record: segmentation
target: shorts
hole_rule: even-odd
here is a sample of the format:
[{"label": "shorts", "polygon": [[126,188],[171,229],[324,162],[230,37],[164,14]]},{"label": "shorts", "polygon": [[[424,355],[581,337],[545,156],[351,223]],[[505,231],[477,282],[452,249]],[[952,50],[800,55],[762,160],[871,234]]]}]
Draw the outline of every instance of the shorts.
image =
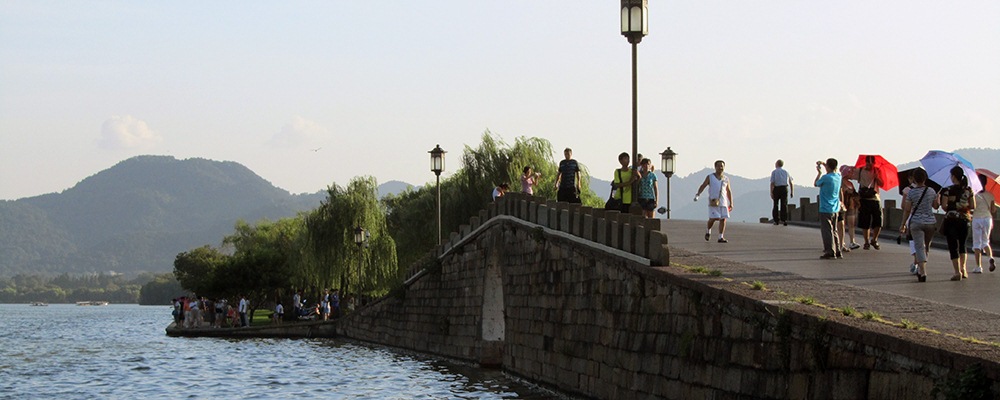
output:
[{"label": "shorts", "polygon": [[881,203],[877,200],[862,200],[858,214],[857,227],[862,229],[879,228],[882,226],[882,214]]},{"label": "shorts", "polygon": [[993,222],[992,218],[973,218],[972,222],[973,244],[972,248],[975,250],[984,250],[989,244],[990,235],[992,228]]},{"label": "shorts", "polygon": [[649,199],[639,198],[638,202],[641,208],[646,211],[652,211],[656,209],[657,204],[655,199]]},{"label": "shorts", "polygon": [[720,219],[724,220],[729,218],[729,213],[728,206],[716,206],[718,207],[709,206],[709,219]]}]

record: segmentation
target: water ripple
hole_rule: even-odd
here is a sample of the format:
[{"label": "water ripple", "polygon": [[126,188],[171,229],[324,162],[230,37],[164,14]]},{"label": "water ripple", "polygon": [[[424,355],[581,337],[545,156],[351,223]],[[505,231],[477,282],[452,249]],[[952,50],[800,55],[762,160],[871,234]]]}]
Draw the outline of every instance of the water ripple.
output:
[{"label": "water ripple", "polygon": [[163,330],[170,317],[169,308],[114,305],[103,307],[0,305],[0,361],[0,399],[31,398],[87,399],[96,398],[199,398],[418,399],[465,398],[470,399],[557,398],[551,394],[513,380],[498,372],[453,364],[436,359],[395,352],[388,349],[335,340],[167,338]]}]

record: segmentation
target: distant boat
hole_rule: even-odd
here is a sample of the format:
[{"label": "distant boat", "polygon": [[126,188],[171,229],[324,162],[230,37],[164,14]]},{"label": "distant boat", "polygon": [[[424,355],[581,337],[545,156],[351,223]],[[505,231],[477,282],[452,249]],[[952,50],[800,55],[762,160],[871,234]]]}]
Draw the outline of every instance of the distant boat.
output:
[{"label": "distant boat", "polygon": [[29,305],[34,306],[48,306],[48,304],[43,302],[33,302]]},{"label": "distant boat", "polygon": [[105,306],[109,305],[109,302],[105,301],[80,301],[76,303],[76,305],[81,306]]}]

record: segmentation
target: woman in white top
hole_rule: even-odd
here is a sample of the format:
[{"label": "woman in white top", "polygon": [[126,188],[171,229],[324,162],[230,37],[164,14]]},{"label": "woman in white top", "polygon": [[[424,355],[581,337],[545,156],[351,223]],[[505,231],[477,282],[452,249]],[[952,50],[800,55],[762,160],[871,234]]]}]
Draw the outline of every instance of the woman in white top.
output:
[{"label": "woman in white top", "polygon": [[727,243],[728,241],[724,236],[726,226],[726,222],[733,207],[729,177],[724,174],[725,162],[721,160],[717,160],[714,165],[715,169],[714,173],[707,176],[695,195],[695,201],[697,201],[703,190],[708,187],[709,205],[709,218],[707,222],[707,229],[704,240],[708,241],[711,236],[711,230],[716,220],[719,221],[719,243]]},{"label": "woman in white top", "polygon": [[972,272],[975,273],[982,273],[982,259],[984,253],[989,257],[989,271],[994,271],[996,267],[990,242],[990,235],[993,225],[993,216],[996,211],[996,200],[992,193],[985,190],[987,182],[987,177],[982,174],[978,175],[984,189],[975,195],[975,207],[972,218],[973,248],[975,255],[976,266]]}]

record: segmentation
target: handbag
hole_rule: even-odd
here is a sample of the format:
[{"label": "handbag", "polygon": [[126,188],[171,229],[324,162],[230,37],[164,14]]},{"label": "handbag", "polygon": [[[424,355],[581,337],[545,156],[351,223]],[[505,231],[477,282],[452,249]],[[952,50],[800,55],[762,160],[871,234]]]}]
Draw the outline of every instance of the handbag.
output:
[{"label": "handbag", "polygon": [[[623,200],[614,198],[615,189],[612,189],[609,195],[609,197],[605,204],[604,209],[606,210],[610,210],[621,211],[622,201]],[[617,170],[615,172],[616,176],[620,181],[620,176]]]}]

